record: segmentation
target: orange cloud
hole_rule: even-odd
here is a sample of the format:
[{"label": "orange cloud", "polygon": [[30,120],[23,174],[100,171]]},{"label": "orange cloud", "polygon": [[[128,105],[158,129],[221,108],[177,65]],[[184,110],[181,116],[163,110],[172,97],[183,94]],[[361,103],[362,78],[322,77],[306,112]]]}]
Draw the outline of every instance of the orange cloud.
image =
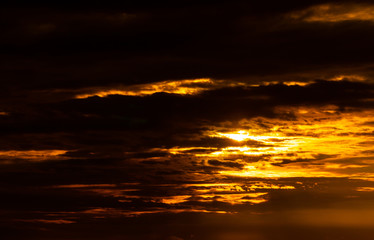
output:
[{"label": "orange cloud", "polygon": [[[297,116],[295,120],[287,120],[256,118],[249,120],[245,120],[241,122],[242,127],[237,129],[222,127],[213,127],[203,133],[206,137],[227,138],[243,143],[238,146],[215,147],[207,148],[197,146],[185,148],[175,147],[167,150],[172,154],[182,156],[193,156],[208,164],[211,159],[225,163],[236,163],[241,168],[231,168],[227,165],[222,164],[219,173],[223,176],[255,177],[270,178],[293,177],[344,177],[369,180],[374,179],[374,173],[371,168],[370,160],[374,158],[372,147],[374,140],[374,126],[371,122],[374,117],[374,111],[368,110],[361,112],[341,112],[334,106],[326,106],[313,108],[303,107],[282,109],[278,110],[292,112]],[[246,161],[250,157],[258,159],[255,161]],[[202,150],[194,152],[190,150]]]},{"label": "orange cloud", "polygon": [[54,224],[70,224],[75,223],[77,222],[69,220],[61,219],[19,219],[15,221],[24,222],[37,223]]},{"label": "orange cloud", "polygon": [[300,19],[307,22],[330,22],[332,23],[346,21],[374,21],[374,5],[349,4],[323,4],[321,5],[313,6],[304,10],[292,13],[289,16],[294,19]]},{"label": "orange cloud", "polygon": [[31,150],[21,151],[15,150],[12,150],[8,151],[0,151],[0,159],[4,159],[8,161],[2,161],[2,163],[11,163],[11,160],[18,159],[33,161],[41,161],[54,160],[58,160],[67,159],[67,157],[63,155],[69,151],[65,150]]}]

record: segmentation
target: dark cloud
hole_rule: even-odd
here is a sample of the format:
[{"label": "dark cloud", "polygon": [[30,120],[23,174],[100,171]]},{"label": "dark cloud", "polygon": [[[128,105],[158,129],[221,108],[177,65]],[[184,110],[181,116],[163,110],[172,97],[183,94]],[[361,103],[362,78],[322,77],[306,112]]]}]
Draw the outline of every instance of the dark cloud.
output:
[{"label": "dark cloud", "polygon": [[241,164],[236,162],[224,161],[214,160],[210,160],[207,162],[211,165],[216,166],[220,166],[232,168],[238,168],[240,169],[244,167],[244,164]]},{"label": "dark cloud", "polygon": [[[373,88],[372,84],[343,81],[318,81],[305,86],[288,86],[281,84],[245,88],[239,87],[225,88],[203,92],[202,94],[190,96],[161,93],[157,93],[149,96],[141,97],[113,95],[105,98],[95,97],[84,99],[77,99],[48,104],[39,103],[21,106],[21,110],[15,109],[7,116],[1,116],[1,132],[5,134],[20,133],[26,134],[55,132],[61,135],[63,131],[65,138],[69,138],[69,132],[84,132],[88,135],[82,134],[74,141],[99,141],[103,144],[111,144],[117,141],[123,141],[135,131],[139,134],[148,134],[150,130],[159,132],[144,141],[150,141],[154,137],[166,136],[171,137],[176,131],[183,134],[185,126],[193,133],[198,133],[205,128],[197,128],[204,123],[216,124],[216,123],[260,116],[273,118],[278,117],[286,119],[292,119],[296,117],[291,113],[278,113],[275,108],[282,106],[313,106],[336,105],[342,111],[352,109],[368,109],[372,107]],[[201,139],[202,145],[223,146],[225,141],[231,141],[222,139]],[[112,140],[105,138],[108,134],[104,131],[122,131],[122,138],[113,132]],[[174,139],[173,144],[179,145]],[[135,134],[133,141],[138,138]]]},{"label": "dark cloud", "polygon": [[337,157],[337,155],[321,154],[317,154],[312,158],[299,158],[294,160],[286,159],[282,159],[280,163],[273,163],[273,165],[277,166],[281,166],[286,164],[299,163],[303,163],[310,162],[317,165],[319,160],[323,160],[332,158]]},{"label": "dark cloud", "polygon": [[195,2],[183,1],[179,3],[136,4],[126,1],[112,4],[84,3],[71,5],[67,3],[34,3],[32,8],[21,7],[17,8],[18,4],[4,9],[2,16],[4,27],[2,47],[3,60],[2,75],[7,81],[2,81],[2,87],[11,90],[14,85],[8,83],[17,83],[18,92],[23,89],[59,89],[108,85],[113,83],[130,84],[163,80],[207,77],[218,78],[242,78],[252,76],[260,77],[266,75],[287,74],[336,69],[335,75],[359,65],[367,65],[373,62],[370,46],[372,39],[371,23],[363,22],[357,23],[353,22],[337,24],[333,26],[292,21],[284,17],[287,13],[305,8],[324,1],[289,1],[269,4],[241,1]]}]

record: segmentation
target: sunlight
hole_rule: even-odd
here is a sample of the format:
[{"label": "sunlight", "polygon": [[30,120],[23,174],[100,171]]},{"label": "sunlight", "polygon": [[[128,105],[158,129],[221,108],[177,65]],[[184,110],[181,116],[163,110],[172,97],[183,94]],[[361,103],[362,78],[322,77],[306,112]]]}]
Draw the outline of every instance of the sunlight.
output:
[{"label": "sunlight", "polygon": [[275,142],[271,140],[277,140],[277,142],[280,140],[284,140],[288,138],[286,137],[282,137],[277,135],[279,134],[272,132],[274,133],[263,135],[256,135],[250,132],[251,131],[241,130],[237,130],[239,131],[225,133],[223,132],[210,132],[209,135],[211,137],[223,137],[231,139],[240,142],[247,140],[261,141],[264,142]]},{"label": "sunlight", "polygon": [[241,130],[236,133],[218,133],[218,136],[222,136],[238,141],[243,141],[247,139],[250,139],[249,133],[244,131],[245,130]]},{"label": "sunlight", "polygon": [[[362,112],[361,114],[341,113],[334,106],[327,106],[317,109],[303,107],[292,109],[297,118],[294,122],[266,119],[253,119],[243,123],[243,128],[228,132],[224,127],[217,127],[203,133],[209,137],[228,138],[241,144],[232,144],[203,152],[196,152],[193,156],[205,159],[219,159],[222,167],[226,163],[226,170],[220,170],[219,174],[225,176],[274,178],[285,177],[346,177],[370,180],[374,176],[369,168],[370,162],[374,157],[374,153],[371,149],[374,141],[374,126],[372,122],[374,112],[370,110]],[[230,161],[240,164],[243,168],[229,168]],[[246,160],[254,158],[254,162]],[[239,166],[232,163],[231,166]],[[258,122],[263,123],[258,126]],[[245,129],[245,125],[249,126]]]}]

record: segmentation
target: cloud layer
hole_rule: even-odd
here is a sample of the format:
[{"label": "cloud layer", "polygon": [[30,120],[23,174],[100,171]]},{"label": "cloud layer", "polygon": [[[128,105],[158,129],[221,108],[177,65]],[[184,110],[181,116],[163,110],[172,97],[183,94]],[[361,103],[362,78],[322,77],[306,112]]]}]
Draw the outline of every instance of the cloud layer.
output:
[{"label": "cloud layer", "polygon": [[371,10],[373,6],[370,1],[284,1],[275,3],[246,1],[160,1],[152,3],[123,1],[87,2],[6,1],[0,15],[2,24],[0,80],[0,190],[1,204],[0,231],[5,239],[218,239],[340,239],[370,239],[373,233],[374,125],[373,36]]}]

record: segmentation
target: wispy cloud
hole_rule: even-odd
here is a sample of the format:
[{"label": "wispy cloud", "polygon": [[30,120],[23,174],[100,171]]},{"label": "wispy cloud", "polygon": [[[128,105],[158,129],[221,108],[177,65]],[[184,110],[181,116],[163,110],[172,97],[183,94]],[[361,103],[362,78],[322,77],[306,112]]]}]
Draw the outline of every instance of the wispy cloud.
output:
[{"label": "wispy cloud", "polygon": [[340,4],[324,4],[310,7],[304,10],[292,13],[289,16],[294,19],[300,19],[307,22],[328,22],[333,23],[347,21],[367,21],[374,22],[374,6],[366,4],[352,4],[342,3]]}]

